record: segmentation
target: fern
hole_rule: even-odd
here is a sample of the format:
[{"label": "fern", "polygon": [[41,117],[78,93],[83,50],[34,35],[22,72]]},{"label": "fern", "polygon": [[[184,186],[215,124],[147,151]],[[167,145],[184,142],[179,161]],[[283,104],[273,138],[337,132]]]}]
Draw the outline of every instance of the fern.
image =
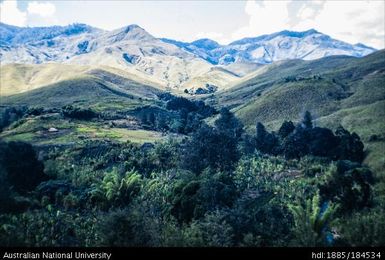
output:
[{"label": "fern", "polygon": [[324,204],[325,208],[321,208],[320,197],[318,192],[310,199],[306,200],[305,205],[298,203],[297,205],[289,204],[288,207],[293,216],[294,222],[294,232],[297,242],[302,245],[307,246],[317,246],[326,244],[326,236],[329,230],[329,226],[332,222],[333,214],[336,212],[337,206],[329,202]]}]

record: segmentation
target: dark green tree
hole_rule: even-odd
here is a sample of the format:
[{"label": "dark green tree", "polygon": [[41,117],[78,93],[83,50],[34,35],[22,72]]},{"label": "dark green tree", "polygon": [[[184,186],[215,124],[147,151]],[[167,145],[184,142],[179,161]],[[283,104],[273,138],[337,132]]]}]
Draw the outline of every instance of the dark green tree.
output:
[{"label": "dark green tree", "polygon": [[262,152],[262,153],[273,154],[277,154],[278,152],[279,145],[278,138],[274,135],[276,134],[267,132],[263,124],[259,122],[258,121],[256,128],[256,142],[255,140],[256,145],[256,149]]},{"label": "dark green tree", "polygon": [[235,117],[233,113],[232,114],[228,108],[222,108],[220,112],[220,116],[215,122],[215,128],[222,134],[224,134],[230,138],[234,138],[239,139],[241,136],[243,132],[243,126],[241,122]]},{"label": "dark green tree", "polygon": [[367,168],[363,167],[358,163],[351,162],[346,160],[344,161],[338,161],[335,169],[334,169],[326,182],[320,186],[321,195],[326,199],[333,201],[341,205],[342,212],[351,212],[354,210],[358,210],[371,205],[372,201],[372,186],[374,183],[374,178],[372,172]]},{"label": "dark green tree", "polygon": [[238,138],[232,135],[236,132],[231,130],[223,132],[217,130],[206,125],[203,125],[198,131],[194,133],[190,141],[185,144],[184,147],[183,166],[188,169],[198,174],[204,169],[208,167],[214,170],[229,171],[233,168],[240,155],[237,145],[238,143]]},{"label": "dark green tree", "polygon": [[333,133],[330,129],[317,127],[308,130],[308,150],[309,154],[316,156],[323,157],[328,157],[332,159],[333,159],[335,152],[336,147],[338,146],[339,141],[338,139]]},{"label": "dark green tree", "polygon": [[307,129],[311,129],[313,126],[313,122],[312,124],[313,119],[310,112],[308,111],[307,110],[304,114],[303,118],[301,123],[303,128]]},{"label": "dark green tree", "polygon": [[308,130],[301,127],[303,126],[297,126],[295,130],[286,138],[285,137],[284,141],[281,146],[282,152],[287,159],[298,159],[308,154],[309,154],[309,131],[306,131]]},{"label": "dark green tree", "polygon": [[336,131],[335,133],[337,137],[338,137],[340,141],[338,146],[336,150],[336,157],[341,160],[349,160],[358,162],[362,162],[364,158],[364,146],[359,136],[355,133],[350,134],[350,132],[345,129],[341,126],[339,126]]},{"label": "dark green tree", "polygon": [[148,119],[147,120],[151,126],[155,126],[155,120],[156,122],[155,114],[152,112],[151,111],[148,115]]},{"label": "dark green tree", "polygon": [[0,166],[6,173],[6,178],[13,187],[15,191],[21,194],[25,194],[30,191],[31,191],[39,184],[48,178],[43,171],[44,167],[42,162],[38,161],[37,156],[33,148],[30,144],[22,142],[10,142],[8,143],[0,143]]},{"label": "dark green tree", "polygon": [[291,121],[284,121],[282,125],[281,126],[278,131],[278,135],[283,139],[285,138],[294,131],[295,127],[294,123]]},{"label": "dark green tree", "polygon": [[264,125],[260,122],[258,122],[256,126],[256,139],[260,142],[262,142],[264,138],[265,138],[268,133],[266,130]]}]

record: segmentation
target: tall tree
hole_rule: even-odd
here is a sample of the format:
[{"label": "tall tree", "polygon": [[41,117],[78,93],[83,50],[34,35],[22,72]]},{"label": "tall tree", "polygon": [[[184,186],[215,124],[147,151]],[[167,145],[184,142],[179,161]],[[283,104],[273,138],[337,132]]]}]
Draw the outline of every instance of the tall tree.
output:
[{"label": "tall tree", "polygon": [[198,174],[202,172],[202,170],[208,167],[215,170],[226,171],[233,169],[235,162],[239,159],[240,155],[237,145],[238,143],[238,139],[235,135],[235,130],[227,130],[214,128],[204,125],[195,132],[190,141],[186,143],[184,155],[184,167]]},{"label": "tall tree", "polygon": [[270,133],[266,131],[265,127],[262,123],[258,122],[256,128],[256,149],[264,153],[272,154],[276,154],[278,145],[279,145],[278,140],[274,133]]},{"label": "tall tree", "polygon": [[307,129],[311,129],[313,126],[313,122],[312,124],[313,119],[310,112],[308,111],[307,110],[304,114],[303,119],[301,123],[302,123],[303,128]]},{"label": "tall tree", "polygon": [[339,126],[336,131],[335,133],[337,137],[338,137],[340,141],[336,151],[337,158],[341,160],[349,160],[358,162],[362,162],[364,158],[364,146],[359,136],[355,133],[350,134],[350,132],[345,129],[341,126]]},{"label": "tall tree", "polygon": [[42,163],[38,161],[37,156],[33,148],[30,144],[22,142],[12,142],[8,143],[0,143],[0,166],[6,173],[7,179],[9,183],[13,186],[14,190],[22,194],[24,194],[32,190],[39,184],[44,180],[47,179],[43,171],[44,167]]},{"label": "tall tree", "polygon": [[220,116],[215,122],[215,126],[218,131],[233,138],[240,138],[243,132],[243,126],[241,122],[235,117],[233,113],[230,112],[228,108],[222,108],[220,112]]},{"label": "tall tree", "polygon": [[282,125],[281,126],[278,131],[278,135],[282,138],[285,138],[295,130],[295,126],[292,121],[284,121]]}]

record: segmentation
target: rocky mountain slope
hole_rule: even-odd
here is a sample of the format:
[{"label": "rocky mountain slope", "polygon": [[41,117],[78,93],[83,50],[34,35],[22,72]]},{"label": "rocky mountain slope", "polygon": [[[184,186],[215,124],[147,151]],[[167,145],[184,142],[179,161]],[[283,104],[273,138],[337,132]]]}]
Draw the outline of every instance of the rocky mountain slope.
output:
[{"label": "rocky mountain slope", "polygon": [[190,43],[186,43],[163,39],[166,42],[172,43],[188,51],[194,53],[213,64],[226,65],[233,63],[242,63],[249,62],[262,64],[266,64],[281,60],[296,59],[311,60],[333,55],[345,55],[357,57],[362,57],[376,50],[361,44],[357,44],[353,45],[334,39],[313,29],[302,32],[283,31],[253,38],[246,38],[232,42],[228,45],[222,46],[215,42],[209,39],[203,39]]},{"label": "rocky mountain slope", "polygon": [[[332,55],[346,55],[358,57],[365,56],[375,50],[362,44],[352,45],[336,40],[314,30],[303,32],[293,32],[285,31],[253,38],[245,38],[227,45],[221,45],[210,39],[201,39],[190,43],[186,43],[173,40],[156,38],[137,25],[132,25],[111,31],[105,31],[83,24],[75,24],[67,26],[62,26],[27,28],[12,26],[0,23],[0,61],[2,65],[12,63],[38,64],[45,63],[57,63],[96,66],[106,66],[116,68],[137,75],[141,78],[147,78],[164,88],[174,89],[182,91],[186,89],[194,91],[199,88],[207,90],[207,86],[214,85],[216,89],[221,89],[234,81],[264,64],[290,59],[299,59],[310,60]],[[215,74],[214,81],[209,75]]]},{"label": "rocky mountain slope", "polygon": [[[174,45],[165,43],[153,37],[137,25],[132,25],[119,29],[110,32],[98,30],[86,30],[86,25],[73,25],[72,33],[65,33],[70,29],[65,29],[61,27],[56,30],[64,32],[58,35],[57,33],[43,32],[40,36],[40,31],[36,32],[31,29],[30,34],[37,34],[36,40],[31,39],[22,41],[13,39],[8,35],[12,34],[8,31],[7,37],[0,37],[9,40],[1,46],[1,60],[2,64],[13,63],[39,63],[54,62],[72,64],[100,66],[108,66],[118,68],[153,79],[165,87],[176,87],[190,78],[210,70],[211,64],[193,54],[185,51],[179,48]],[[17,29],[13,34],[18,35]],[[24,29],[20,29],[23,34]]]}]

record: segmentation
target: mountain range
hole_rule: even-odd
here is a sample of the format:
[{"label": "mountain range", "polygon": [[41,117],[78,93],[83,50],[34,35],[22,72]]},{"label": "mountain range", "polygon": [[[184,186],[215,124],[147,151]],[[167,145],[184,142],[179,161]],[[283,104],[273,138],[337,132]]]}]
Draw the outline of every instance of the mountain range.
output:
[{"label": "mountain range", "polygon": [[313,29],[302,32],[283,31],[267,35],[237,40],[227,45],[222,45],[210,39],[201,39],[189,43],[168,39],[154,37],[138,25],[131,25],[112,31],[106,31],[83,24],[74,24],[66,26],[38,27],[18,27],[0,23],[0,64],[22,63],[27,64],[56,63],[89,66],[106,66],[134,74],[141,78],[151,81],[161,88],[180,90],[186,89],[192,93],[199,89],[206,93],[216,89],[223,89],[260,66],[278,61],[293,59],[311,60],[334,55],[343,55],[361,57],[372,53],[376,49],[360,44],[352,45],[332,38]]},{"label": "mountain range", "polygon": [[[40,144],[53,143],[71,143],[83,137],[85,127],[92,127],[95,138],[100,131],[108,136],[122,136],[123,140],[131,140],[134,133],[137,138],[138,132],[114,127],[117,124],[130,124],[133,115],[136,119],[135,129],[141,129],[139,119],[143,116],[140,111],[150,109],[162,115],[167,115],[163,108],[168,106],[159,96],[166,92],[204,101],[215,108],[226,107],[230,108],[250,132],[255,130],[256,121],[264,123],[268,129],[275,130],[285,120],[297,120],[305,110],[310,110],[316,119],[314,124],[334,129],[340,125],[359,134],[365,144],[367,155],[365,162],[381,176],[385,176],[383,153],[385,142],[384,122],[385,100],[385,51],[358,44],[353,45],[339,41],[314,30],[299,32],[284,31],[252,38],[245,38],[224,46],[210,39],[201,39],[190,43],[154,37],[136,24],[111,31],[106,31],[82,24],[35,28],[23,28],[0,24],[0,108],[17,106],[40,107],[47,109],[60,109],[64,106],[69,105],[91,109],[106,116],[104,121],[77,126],[60,118],[30,120],[20,125],[16,124],[3,132],[0,137],[33,141]],[[66,129],[54,141],[40,135],[42,124],[47,130],[51,127]],[[153,136],[162,136],[157,132],[139,132],[152,140]]]}]

